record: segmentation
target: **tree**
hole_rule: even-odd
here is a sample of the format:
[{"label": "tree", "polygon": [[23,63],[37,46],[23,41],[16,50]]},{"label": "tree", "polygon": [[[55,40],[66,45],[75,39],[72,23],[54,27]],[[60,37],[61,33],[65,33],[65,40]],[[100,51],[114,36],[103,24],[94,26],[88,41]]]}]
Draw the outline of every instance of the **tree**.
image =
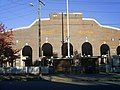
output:
[{"label": "tree", "polygon": [[2,24],[0,24],[0,66],[4,66],[2,65],[5,64],[7,62],[9,62],[10,66],[13,67],[13,64],[16,59],[19,58],[19,53],[18,55],[19,50],[15,49],[17,50],[13,49],[12,45],[13,47],[14,43],[12,42],[13,38],[13,34],[12,30],[7,31],[4,25]]}]

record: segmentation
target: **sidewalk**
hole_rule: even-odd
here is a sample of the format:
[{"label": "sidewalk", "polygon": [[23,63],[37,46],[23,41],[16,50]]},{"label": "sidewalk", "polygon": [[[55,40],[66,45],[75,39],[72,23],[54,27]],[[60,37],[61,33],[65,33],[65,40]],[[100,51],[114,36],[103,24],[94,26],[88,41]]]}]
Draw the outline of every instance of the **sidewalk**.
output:
[{"label": "sidewalk", "polygon": [[97,82],[109,82],[107,81],[112,82],[120,82],[120,74],[56,74],[54,75],[43,75],[42,78],[49,81],[60,82],[78,82],[76,83],[83,81],[84,81],[87,82],[85,81],[90,82],[88,81]]}]

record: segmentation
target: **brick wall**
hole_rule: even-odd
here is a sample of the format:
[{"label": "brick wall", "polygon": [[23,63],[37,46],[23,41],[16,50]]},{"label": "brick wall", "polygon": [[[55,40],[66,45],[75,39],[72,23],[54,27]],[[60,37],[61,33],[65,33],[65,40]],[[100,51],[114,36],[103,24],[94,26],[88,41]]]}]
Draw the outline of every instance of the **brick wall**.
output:
[{"label": "brick wall", "polygon": [[[74,51],[76,48],[80,54],[82,52],[81,47],[83,43],[88,42],[92,45],[93,51],[93,56],[100,56],[100,48],[102,44],[106,44],[110,47],[110,51],[111,55],[112,55],[116,54],[116,50],[119,45],[120,33],[119,29],[101,25],[95,20],[94,19],[82,18],[82,14],[80,13],[70,13],[70,42],[72,43]],[[61,36],[62,30],[62,14],[60,13],[51,13],[50,15],[50,19],[45,19],[41,21],[41,31],[42,37],[41,35],[42,45],[46,42],[46,38],[49,43],[52,44],[53,48],[53,52],[59,53],[58,54],[60,57],[61,55],[61,50],[62,42],[61,44],[62,38],[62,34]],[[22,49],[26,44],[26,43],[32,47],[33,53],[33,60],[34,62],[37,58],[38,59],[38,23],[36,20],[34,23],[29,26],[16,29],[13,29],[14,33],[14,41],[16,44],[15,48],[19,48]],[[63,25],[64,31],[65,38],[67,34],[66,18],[66,14],[64,13],[63,17],[64,27]],[[66,40],[66,39],[67,38],[63,39]]]}]

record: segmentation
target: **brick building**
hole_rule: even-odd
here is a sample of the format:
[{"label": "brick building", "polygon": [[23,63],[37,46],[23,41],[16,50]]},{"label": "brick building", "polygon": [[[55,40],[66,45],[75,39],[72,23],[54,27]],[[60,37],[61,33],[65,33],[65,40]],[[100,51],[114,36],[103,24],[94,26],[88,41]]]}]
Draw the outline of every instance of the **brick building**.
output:
[{"label": "brick building", "polygon": [[[83,18],[82,14],[80,13],[69,13],[70,23],[69,21],[70,27],[70,42],[73,50],[71,50],[71,56],[73,53],[73,51],[77,50],[83,56],[102,56],[110,54],[111,55],[120,55],[120,33],[119,28],[110,27],[108,26],[102,25],[94,19],[90,18]],[[66,21],[67,17],[66,13],[52,13],[51,12],[50,17],[51,18],[41,19],[41,46],[45,45],[45,43],[49,43],[50,44],[52,48],[54,53],[57,53],[59,57],[62,57],[61,49],[63,41],[65,43],[67,39],[67,26]],[[39,50],[38,45],[39,47],[38,38],[38,19],[31,24],[31,25],[24,27],[13,29],[14,39],[15,45],[16,43],[15,48],[17,48],[21,49],[21,58],[22,59],[16,63],[19,63],[20,66],[24,66],[24,62],[21,60],[25,57],[22,56],[28,56],[23,54],[22,54],[25,47],[29,48],[25,50],[30,51],[32,52],[30,53],[28,52],[29,55],[32,55],[32,62],[39,59]],[[44,55],[44,52],[43,53]]]}]

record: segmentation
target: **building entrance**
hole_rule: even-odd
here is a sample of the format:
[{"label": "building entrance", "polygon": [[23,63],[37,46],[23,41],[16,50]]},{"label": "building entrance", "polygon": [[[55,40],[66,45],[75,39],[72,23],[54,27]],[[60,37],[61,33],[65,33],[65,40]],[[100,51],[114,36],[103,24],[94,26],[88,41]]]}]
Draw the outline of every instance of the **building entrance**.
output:
[{"label": "building entrance", "polygon": [[24,46],[24,47],[22,51],[23,58],[24,57],[27,59],[23,60],[25,62],[25,66],[31,66],[32,64],[32,48],[28,45]]}]

